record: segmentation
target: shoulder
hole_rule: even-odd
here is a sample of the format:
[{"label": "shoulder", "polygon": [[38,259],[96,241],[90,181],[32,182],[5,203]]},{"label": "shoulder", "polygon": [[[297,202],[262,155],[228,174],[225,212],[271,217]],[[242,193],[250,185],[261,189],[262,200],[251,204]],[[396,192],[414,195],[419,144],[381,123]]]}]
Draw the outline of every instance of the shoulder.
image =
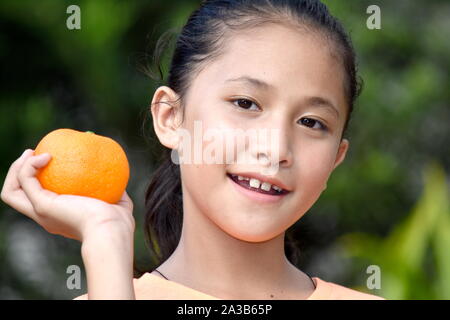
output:
[{"label": "shoulder", "polygon": [[311,295],[309,299],[338,300],[387,300],[379,296],[366,293],[356,290],[334,283],[326,281],[316,277],[313,277],[316,284],[316,291]]},{"label": "shoulder", "polygon": [[[76,297],[72,300],[88,300],[88,293],[85,293],[85,294]],[[137,294],[137,288],[139,288],[138,285],[139,282],[138,282],[140,278],[137,278],[133,279],[133,281],[135,292],[136,296]]]},{"label": "shoulder", "polygon": [[[166,280],[149,273],[146,273],[139,278],[133,280],[136,299],[139,300],[216,300],[217,298],[211,296],[172,281]],[[77,297],[73,300],[88,300],[88,294],[84,294]]]}]

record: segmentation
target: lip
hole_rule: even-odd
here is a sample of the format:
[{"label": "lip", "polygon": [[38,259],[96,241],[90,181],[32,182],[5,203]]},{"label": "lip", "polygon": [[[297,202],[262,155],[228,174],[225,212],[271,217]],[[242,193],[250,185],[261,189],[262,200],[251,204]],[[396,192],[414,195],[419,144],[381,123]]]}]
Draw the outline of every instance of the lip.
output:
[{"label": "lip", "polygon": [[245,188],[233,181],[231,177],[227,174],[227,178],[234,187],[236,191],[245,196],[254,202],[265,204],[267,204],[276,203],[282,200],[287,194],[273,195],[260,193],[255,191],[252,191],[246,188]]},{"label": "lip", "polygon": [[230,174],[235,175],[239,175],[245,177],[257,179],[262,182],[267,182],[273,185],[275,185],[289,192],[293,191],[292,190],[292,189],[285,185],[278,179],[276,178],[263,175],[253,172],[239,172],[241,173],[227,172]]}]

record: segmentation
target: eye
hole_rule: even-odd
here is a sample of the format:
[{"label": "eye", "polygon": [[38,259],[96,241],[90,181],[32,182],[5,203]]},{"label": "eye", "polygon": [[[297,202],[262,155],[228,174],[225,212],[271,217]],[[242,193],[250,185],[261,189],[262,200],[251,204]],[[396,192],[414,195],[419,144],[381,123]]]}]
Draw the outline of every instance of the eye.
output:
[{"label": "eye", "polygon": [[260,109],[258,105],[254,102],[251,100],[242,98],[238,98],[240,99],[235,99],[230,101],[233,103],[237,102],[239,108],[245,109],[247,110],[251,110],[252,106],[253,105]]},{"label": "eye", "polygon": [[[324,130],[322,131],[327,131],[328,127],[324,125],[321,121],[310,118],[303,118],[299,120],[300,122],[308,127],[315,129]],[[319,127],[315,126],[318,125]]]}]

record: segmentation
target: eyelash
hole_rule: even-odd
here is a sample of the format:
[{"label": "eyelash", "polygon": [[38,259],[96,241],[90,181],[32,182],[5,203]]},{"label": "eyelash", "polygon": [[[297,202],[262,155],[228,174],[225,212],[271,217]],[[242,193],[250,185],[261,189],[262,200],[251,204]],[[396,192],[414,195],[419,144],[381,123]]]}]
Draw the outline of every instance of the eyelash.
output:
[{"label": "eyelash", "polygon": [[[301,120],[306,119],[311,120],[320,124],[321,128],[317,129],[314,130],[317,130],[328,131],[328,127],[320,121],[312,118],[305,117],[299,120]],[[246,101],[250,102],[254,104],[260,108],[257,103],[249,99],[241,98],[237,98],[239,99],[234,99],[229,102],[231,102],[238,108],[246,110],[250,110],[242,107],[240,107],[235,105],[234,102],[239,101]],[[310,127],[306,126],[309,128],[312,128]]]}]

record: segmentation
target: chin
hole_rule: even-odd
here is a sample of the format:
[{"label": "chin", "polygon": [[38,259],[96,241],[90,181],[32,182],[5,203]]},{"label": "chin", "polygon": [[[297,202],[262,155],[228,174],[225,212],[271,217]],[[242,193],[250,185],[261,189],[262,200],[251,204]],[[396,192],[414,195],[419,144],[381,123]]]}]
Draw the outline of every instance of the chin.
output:
[{"label": "chin", "polygon": [[271,235],[267,234],[239,234],[233,237],[238,240],[247,242],[252,243],[259,243],[266,242],[275,238],[280,234],[273,235],[272,233]]},{"label": "chin", "polygon": [[261,227],[257,228],[253,225],[246,226],[246,224],[241,222],[237,225],[233,225],[227,224],[228,225],[219,224],[219,226],[222,230],[230,236],[238,240],[247,242],[256,243],[264,242],[272,239],[278,236],[284,230],[281,230],[272,224],[272,226]]}]

